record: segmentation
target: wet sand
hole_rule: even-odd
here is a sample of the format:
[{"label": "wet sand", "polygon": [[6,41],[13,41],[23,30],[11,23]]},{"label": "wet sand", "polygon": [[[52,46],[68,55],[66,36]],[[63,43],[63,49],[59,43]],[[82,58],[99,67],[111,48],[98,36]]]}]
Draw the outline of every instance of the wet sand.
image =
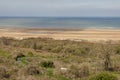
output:
[{"label": "wet sand", "polygon": [[115,41],[119,41],[120,39],[120,29],[49,29],[33,28],[0,28],[0,37],[12,37],[18,39],[28,38],[32,37],[37,38],[35,37],[47,38],[51,38],[59,40],[70,40],[79,41],[83,40],[92,41],[92,42],[94,41],[98,42],[96,41],[108,41],[110,40]]}]

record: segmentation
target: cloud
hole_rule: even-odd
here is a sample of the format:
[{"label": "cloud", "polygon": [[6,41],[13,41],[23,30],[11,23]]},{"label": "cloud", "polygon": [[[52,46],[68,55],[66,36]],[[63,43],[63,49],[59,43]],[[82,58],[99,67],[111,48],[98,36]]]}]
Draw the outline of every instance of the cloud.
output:
[{"label": "cloud", "polygon": [[108,16],[120,16],[120,0],[114,0],[116,1],[110,0],[98,0],[100,1],[96,0],[0,0],[0,16],[107,16],[108,13]]}]

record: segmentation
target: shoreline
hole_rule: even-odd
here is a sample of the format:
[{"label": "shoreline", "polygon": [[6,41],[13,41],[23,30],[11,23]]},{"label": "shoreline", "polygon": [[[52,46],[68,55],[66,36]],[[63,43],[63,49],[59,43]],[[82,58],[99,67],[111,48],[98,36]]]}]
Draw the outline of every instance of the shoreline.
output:
[{"label": "shoreline", "polygon": [[120,29],[95,29],[97,28],[91,29],[92,28],[88,29],[62,29],[48,28],[50,29],[46,28],[48,29],[44,28],[5,28],[7,27],[3,28],[0,27],[0,37],[11,37],[17,39],[31,38],[35,38],[39,37],[44,38],[52,38],[58,40],[66,40],[79,41],[84,40],[92,42],[108,41],[120,41]]}]

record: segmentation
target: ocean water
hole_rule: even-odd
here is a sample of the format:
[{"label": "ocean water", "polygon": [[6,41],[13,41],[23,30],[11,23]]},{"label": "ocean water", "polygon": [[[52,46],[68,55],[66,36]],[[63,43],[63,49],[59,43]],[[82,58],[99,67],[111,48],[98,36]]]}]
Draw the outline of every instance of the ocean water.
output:
[{"label": "ocean water", "polygon": [[107,18],[104,17],[100,18],[91,18],[93,17],[87,18],[87,17],[85,18],[81,17],[75,18],[77,17],[0,17],[0,27],[25,27],[30,28],[28,27],[43,28],[69,28],[67,29],[73,28],[77,29],[78,28],[116,28],[114,29],[120,28],[120,18],[113,18],[115,17]]}]

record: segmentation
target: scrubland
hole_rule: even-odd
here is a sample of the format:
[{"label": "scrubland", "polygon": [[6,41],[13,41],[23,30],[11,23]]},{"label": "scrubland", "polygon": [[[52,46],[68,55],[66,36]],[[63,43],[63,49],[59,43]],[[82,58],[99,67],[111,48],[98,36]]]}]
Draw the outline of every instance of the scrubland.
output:
[{"label": "scrubland", "polygon": [[0,40],[0,80],[120,80],[120,53],[120,43],[112,43],[108,41],[109,42],[103,43],[95,43],[84,41],[76,42],[78,41],[60,40],[56,40],[48,38],[30,38],[19,40],[11,38],[3,37],[1,37]]}]

